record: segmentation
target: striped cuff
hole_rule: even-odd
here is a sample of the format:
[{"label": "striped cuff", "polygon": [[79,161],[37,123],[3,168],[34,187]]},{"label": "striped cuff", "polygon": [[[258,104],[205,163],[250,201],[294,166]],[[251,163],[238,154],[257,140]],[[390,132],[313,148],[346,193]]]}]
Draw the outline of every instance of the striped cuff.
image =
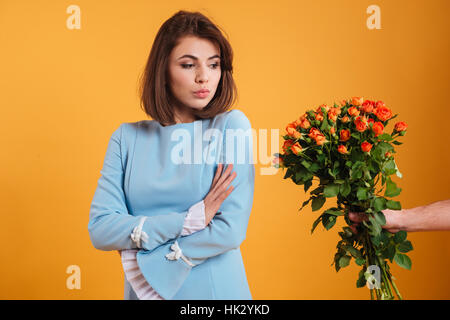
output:
[{"label": "striped cuff", "polygon": [[189,235],[193,233],[201,230],[205,228],[205,207],[203,199],[189,208],[188,213],[185,218],[182,231],[181,236]]}]

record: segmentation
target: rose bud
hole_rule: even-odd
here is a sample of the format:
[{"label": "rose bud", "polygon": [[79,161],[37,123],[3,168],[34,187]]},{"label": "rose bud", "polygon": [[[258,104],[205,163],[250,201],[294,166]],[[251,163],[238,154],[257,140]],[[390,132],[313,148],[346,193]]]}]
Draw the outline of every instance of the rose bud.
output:
[{"label": "rose bud", "polygon": [[361,144],[361,148],[363,152],[369,152],[371,150],[372,146],[372,144],[368,143],[370,142],[365,141]]},{"label": "rose bud", "polygon": [[337,150],[338,150],[339,153],[344,154],[348,154],[348,152],[346,146],[342,145],[339,145]]},{"label": "rose bud", "polygon": [[293,153],[297,155],[301,153],[302,152],[302,148],[300,144],[297,141],[295,144],[291,146],[291,149]]},{"label": "rose bud", "polygon": [[367,118],[361,117],[357,117],[354,123],[358,132],[363,132],[367,129],[368,125]]},{"label": "rose bud", "polygon": [[295,139],[297,139],[301,137],[301,133],[296,130],[296,129],[289,127],[287,127],[287,135]]},{"label": "rose bud", "polygon": [[346,129],[342,129],[340,132],[340,141],[346,142],[347,141],[350,139],[350,134],[351,136],[350,130]]},{"label": "rose bud", "polygon": [[407,124],[404,122],[398,122],[396,123],[394,128],[396,132],[406,131],[407,129]]},{"label": "rose bud", "polygon": [[355,117],[359,115],[360,111],[355,107],[352,107],[347,110],[349,115],[353,117]]},{"label": "rose bud", "polygon": [[372,127],[373,132],[374,132],[376,137],[381,134],[382,134],[384,129],[384,125],[380,122],[375,122]]},{"label": "rose bud", "polygon": [[363,98],[361,97],[352,97],[352,104],[356,106],[360,106],[363,102]]}]

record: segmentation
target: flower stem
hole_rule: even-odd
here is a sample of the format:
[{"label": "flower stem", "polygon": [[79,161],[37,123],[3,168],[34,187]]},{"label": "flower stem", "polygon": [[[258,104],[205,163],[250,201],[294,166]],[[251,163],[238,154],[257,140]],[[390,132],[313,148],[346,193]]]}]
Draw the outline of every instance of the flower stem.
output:
[{"label": "flower stem", "polygon": [[395,283],[391,277],[390,276],[389,274],[389,278],[394,289],[399,299],[399,300],[403,300],[403,299],[396,285],[395,284]]}]

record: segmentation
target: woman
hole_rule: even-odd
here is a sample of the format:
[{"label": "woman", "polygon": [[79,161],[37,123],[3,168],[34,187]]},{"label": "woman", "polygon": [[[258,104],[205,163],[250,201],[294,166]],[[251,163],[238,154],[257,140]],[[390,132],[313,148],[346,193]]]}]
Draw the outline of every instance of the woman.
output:
[{"label": "woman", "polygon": [[122,124],[111,135],[97,188],[91,205],[88,229],[94,247],[105,251],[120,250],[125,274],[125,299],[252,299],[239,247],[245,237],[253,200],[255,174],[252,155],[252,135],[250,122],[241,110],[228,110],[236,98],[236,89],[232,75],[232,49],[217,27],[202,14],[180,11],[164,23],[157,34],[145,69],[141,90],[141,100],[144,111],[154,119]]}]

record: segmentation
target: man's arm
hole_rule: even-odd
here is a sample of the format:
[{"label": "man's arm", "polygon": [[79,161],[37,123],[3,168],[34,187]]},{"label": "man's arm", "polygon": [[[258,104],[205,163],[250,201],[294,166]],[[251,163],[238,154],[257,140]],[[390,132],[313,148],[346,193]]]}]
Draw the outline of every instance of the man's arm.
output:
[{"label": "man's arm", "polygon": [[386,217],[386,224],[392,226],[392,228],[402,230],[409,232],[426,231],[443,231],[450,230],[450,200],[445,200],[426,205],[407,209],[402,209],[400,212],[395,210],[382,210]]}]

